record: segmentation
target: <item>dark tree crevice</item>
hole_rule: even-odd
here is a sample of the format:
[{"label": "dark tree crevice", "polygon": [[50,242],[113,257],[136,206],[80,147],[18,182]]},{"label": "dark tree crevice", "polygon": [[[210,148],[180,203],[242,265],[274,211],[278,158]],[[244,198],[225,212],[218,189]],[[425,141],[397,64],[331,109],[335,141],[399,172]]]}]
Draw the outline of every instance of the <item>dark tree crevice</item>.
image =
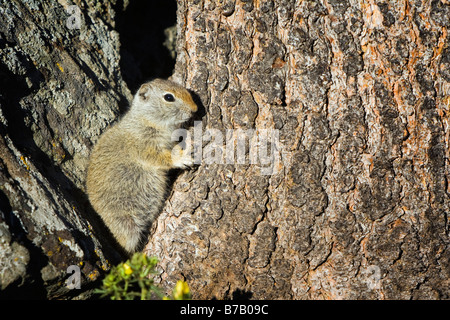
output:
[{"label": "dark tree crevice", "polygon": [[169,50],[162,44],[166,41],[166,36],[164,30],[175,25],[176,21],[176,9],[177,3],[173,0],[159,0],[145,1],[131,0],[124,10],[123,7],[123,1],[119,1],[117,8],[116,30],[119,32],[121,45],[120,51],[121,59],[120,66],[123,77],[131,92],[135,92],[142,83],[151,78],[161,77],[166,78],[172,75],[175,61],[171,56]]}]

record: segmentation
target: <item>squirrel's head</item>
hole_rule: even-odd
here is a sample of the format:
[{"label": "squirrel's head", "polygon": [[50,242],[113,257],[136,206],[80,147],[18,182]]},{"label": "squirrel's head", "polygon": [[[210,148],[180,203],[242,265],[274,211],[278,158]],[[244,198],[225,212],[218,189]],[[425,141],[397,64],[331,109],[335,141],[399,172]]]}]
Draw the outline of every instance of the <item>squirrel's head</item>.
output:
[{"label": "squirrel's head", "polygon": [[188,90],[172,81],[160,79],[155,79],[142,85],[134,97],[131,109],[130,111],[134,112],[147,119],[158,124],[168,126],[178,125],[188,120],[197,109],[197,106]]}]

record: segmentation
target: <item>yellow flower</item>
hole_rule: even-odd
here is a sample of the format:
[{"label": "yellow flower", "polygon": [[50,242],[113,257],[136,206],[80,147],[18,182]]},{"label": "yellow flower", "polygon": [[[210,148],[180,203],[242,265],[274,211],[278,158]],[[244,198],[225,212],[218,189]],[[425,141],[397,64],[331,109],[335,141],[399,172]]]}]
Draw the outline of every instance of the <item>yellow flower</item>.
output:
[{"label": "yellow flower", "polygon": [[174,295],[174,299],[179,300],[183,299],[188,297],[190,293],[190,290],[188,285],[185,281],[179,280],[176,285],[175,287],[173,297]]},{"label": "yellow flower", "polygon": [[124,263],[123,266],[124,271],[126,275],[129,275],[133,273],[133,270],[132,269],[128,264]]}]

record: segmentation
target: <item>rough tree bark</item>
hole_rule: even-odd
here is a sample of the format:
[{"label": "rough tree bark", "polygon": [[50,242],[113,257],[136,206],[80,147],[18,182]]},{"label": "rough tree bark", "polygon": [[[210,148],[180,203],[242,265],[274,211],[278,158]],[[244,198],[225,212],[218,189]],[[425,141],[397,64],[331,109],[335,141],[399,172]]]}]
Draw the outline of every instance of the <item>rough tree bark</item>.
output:
[{"label": "rough tree bark", "polygon": [[[448,193],[450,57],[449,39],[450,11],[448,0],[399,1],[179,0],[177,12],[177,61],[173,78],[197,93],[203,107],[202,128],[226,133],[226,129],[275,129],[279,134],[280,159],[272,175],[263,174],[261,165],[250,164],[249,153],[243,164],[201,163],[196,169],[178,175],[165,208],[153,227],[146,252],[160,257],[160,283],[168,289],[181,277],[186,277],[195,298],[316,299],[328,298],[407,299],[413,298],[446,299],[450,298],[449,202]],[[49,297],[65,297],[79,293],[64,286],[68,265],[80,265],[83,288],[95,281],[116,257],[84,194],[84,176],[89,150],[102,131],[123,111],[132,91],[148,74],[142,72],[151,42],[140,42],[146,33],[129,41],[142,55],[133,60],[123,46],[127,36],[147,29],[133,26],[133,19],[123,21],[120,13],[129,1],[0,1],[0,287],[6,295],[17,292]],[[73,3],[82,11],[80,28],[68,28],[66,8]],[[203,135],[203,152],[213,143]],[[119,25],[127,25],[128,32],[118,33]]]},{"label": "rough tree bark", "polygon": [[89,210],[84,193],[84,173],[90,147],[100,133],[119,113],[119,109],[130,94],[121,76],[119,65],[120,58],[118,33],[113,30],[114,18],[113,4],[109,2],[103,5],[86,2],[77,2],[78,7],[71,11],[67,1],[15,1],[1,0],[0,5],[0,132],[0,287],[2,297],[38,298],[70,296],[79,294],[80,290],[69,290],[64,282],[74,271],[67,273],[67,268],[72,265],[80,268],[83,286],[95,281],[115,258],[114,251],[108,252],[108,244],[101,245],[98,236],[102,226],[96,224],[94,216],[88,220]]},{"label": "rough tree bark", "polygon": [[[449,201],[448,170],[449,149],[450,55],[448,28],[450,24],[449,1],[329,1],[178,0],[178,57],[174,76],[198,94],[206,110],[202,129],[272,128],[279,130],[282,159],[277,172],[272,175],[261,175],[258,165],[201,164],[196,171],[183,174],[175,183],[171,197],[159,219],[147,249],[161,259],[161,282],[170,284],[183,275],[192,288],[195,298],[318,299],[371,299],[450,298]],[[204,147],[210,143],[204,136]]]}]

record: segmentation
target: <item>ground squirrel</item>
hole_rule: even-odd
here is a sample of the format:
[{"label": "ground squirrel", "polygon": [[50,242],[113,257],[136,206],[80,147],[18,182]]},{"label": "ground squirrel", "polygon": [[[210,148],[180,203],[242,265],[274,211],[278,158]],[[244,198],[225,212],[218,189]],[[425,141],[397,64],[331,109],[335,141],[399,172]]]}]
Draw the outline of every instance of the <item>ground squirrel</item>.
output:
[{"label": "ground squirrel", "polygon": [[191,95],[184,87],[167,80],[157,79],[143,84],[134,97],[130,109],[118,123],[107,129],[93,149],[89,161],[86,184],[88,196],[92,206],[100,216],[118,242],[129,254],[139,250],[152,223],[161,209],[163,204],[167,189],[167,173],[169,169],[190,167],[193,163],[191,155],[184,152],[182,148],[171,139],[172,132],[186,122],[198,108]]}]

